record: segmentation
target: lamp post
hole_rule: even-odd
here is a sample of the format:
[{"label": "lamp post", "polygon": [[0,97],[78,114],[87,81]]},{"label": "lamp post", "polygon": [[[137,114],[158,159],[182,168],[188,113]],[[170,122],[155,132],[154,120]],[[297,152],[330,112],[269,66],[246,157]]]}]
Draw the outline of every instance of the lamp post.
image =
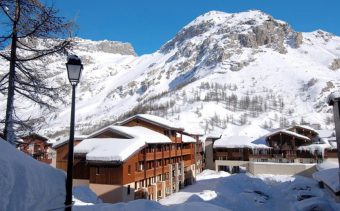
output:
[{"label": "lamp post", "polygon": [[80,79],[83,67],[81,61],[78,56],[74,55],[69,55],[71,56],[68,56],[66,65],[68,74],[68,78],[72,86],[72,98],[71,115],[70,130],[70,134],[68,146],[68,160],[67,167],[66,190],[66,194],[65,207],[66,205],[65,211],[71,211],[72,209],[72,194],[73,164],[74,152],[73,154],[74,142],[74,132],[75,110],[75,90],[78,83]]},{"label": "lamp post", "polygon": [[340,92],[335,92],[330,94],[327,100],[328,105],[333,106],[333,111],[335,126],[336,134],[337,148],[337,152],[339,167],[338,173],[339,175],[339,181],[340,179]]}]

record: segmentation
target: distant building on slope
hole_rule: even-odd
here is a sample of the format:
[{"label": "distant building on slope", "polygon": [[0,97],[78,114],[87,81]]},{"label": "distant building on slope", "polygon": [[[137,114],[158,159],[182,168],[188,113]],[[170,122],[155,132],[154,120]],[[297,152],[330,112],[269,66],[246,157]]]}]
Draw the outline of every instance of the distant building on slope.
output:
[{"label": "distant building on slope", "polygon": [[[192,184],[195,180],[196,174],[202,171],[202,156],[203,150],[197,136],[185,133],[184,129],[165,119],[151,115],[141,114],[129,118],[119,123],[119,126],[110,126],[94,132],[81,141],[75,146],[74,177],[74,185],[87,185],[105,202],[117,202],[128,201],[136,199],[146,199],[157,200],[178,191],[178,190],[186,185]],[[61,163],[65,156],[58,155],[62,150],[57,149],[61,147],[56,145],[57,155],[57,167],[61,167],[58,163]]]},{"label": "distant building on slope", "polygon": [[52,160],[52,153],[51,148],[52,144],[50,143],[49,142],[49,138],[38,134],[36,133],[30,133],[30,134],[22,136],[17,141],[17,148],[21,151],[27,154],[32,156],[34,159],[38,160],[47,164],[51,164]]},{"label": "distant building on slope", "polygon": [[[214,142],[213,149],[215,168],[217,170],[225,170],[233,172],[238,172],[240,167],[244,167],[250,172],[256,174],[260,173],[275,174],[297,174],[295,173],[306,171],[314,165],[308,165],[323,162],[324,159],[329,159],[335,156],[331,153],[333,148],[329,142],[330,136],[328,139],[320,137],[318,132],[312,128],[305,126],[298,125],[293,127],[274,131],[258,139],[244,136],[224,136]],[[287,165],[269,164],[274,163],[291,164]]]}]

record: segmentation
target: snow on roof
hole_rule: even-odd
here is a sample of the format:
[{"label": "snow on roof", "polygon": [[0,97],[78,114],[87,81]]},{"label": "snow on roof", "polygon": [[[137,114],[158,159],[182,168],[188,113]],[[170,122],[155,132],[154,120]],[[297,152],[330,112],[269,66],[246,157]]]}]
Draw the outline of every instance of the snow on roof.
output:
[{"label": "snow on roof", "polygon": [[95,161],[117,161],[121,162],[123,161],[140,149],[145,146],[145,142],[140,139],[128,139],[106,138],[91,138],[89,139],[85,139],[74,148],[74,152],[80,154],[86,154],[86,160]]},{"label": "snow on roof", "polygon": [[196,143],[196,139],[193,138],[193,137],[186,135],[183,134],[182,137],[182,142],[185,143]]},{"label": "snow on roof", "polygon": [[325,138],[334,137],[335,135],[335,131],[333,130],[319,130],[315,131],[317,132],[320,138]]},{"label": "snow on roof", "polygon": [[143,141],[150,144],[153,143],[171,143],[171,142],[170,138],[158,132],[149,129],[144,127],[138,126],[131,127],[123,126],[109,126],[105,128],[104,128],[89,135],[88,138],[94,138],[95,136],[100,134],[105,131],[110,130],[114,132],[122,135],[126,137],[127,138],[139,138],[145,140]]},{"label": "snow on roof", "polygon": [[109,126],[99,131],[111,130],[120,134],[125,134],[126,139],[116,138],[93,138],[93,135],[90,135],[89,138],[84,140],[75,147],[75,153],[82,154],[86,154],[86,159],[94,161],[117,161],[121,162],[123,161],[147,144],[160,143],[171,143],[171,139],[168,137],[162,134],[146,128],[139,126],[130,127],[122,126]]},{"label": "snow on roof", "polygon": [[264,139],[259,139],[255,140],[251,137],[245,136],[222,136],[221,138],[215,141],[213,147],[216,148],[270,148],[270,147],[266,145],[266,143]]},{"label": "snow on roof", "polygon": [[295,132],[290,131],[286,129],[281,129],[283,130],[278,130],[270,133],[265,136],[268,137],[274,135],[278,133],[284,133],[290,135],[292,135],[296,137],[310,141],[312,140],[309,137],[299,134]]},{"label": "snow on roof", "polygon": [[309,126],[305,125],[296,125],[292,127],[287,130],[292,129],[296,127],[304,129],[309,130],[315,133],[317,133],[317,131],[313,128]]},{"label": "snow on roof", "polygon": [[179,130],[183,130],[183,128],[179,125],[175,123],[164,118],[153,115],[147,114],[137,114],[122,121],[117,124],[119,124],[121,125],[128,122],[133,119],[138,118],[148,122],[156,124],[162,126],[166,128]]},{"label": "snow on roof", "polygon": [[330,148],[331,148],[331,145],[327,143],[324,143],[320,144],[312,144],[304,146],[299,146],[297,149],[301,151],[310,151],[313,155],[315,152],[320,153],[323,155],[324,155],[324,153],[325,149]]},{"label": "snow on roof", "polygon": [[[68,143],[69,139],[69,136],[64,136],[66,137],[63,137],[59,140],[53,143],[52,148],[54,149],[59,147],[67,143]],[[76,135],[75,137],[74,135],[74,140],[82,140],[88,137],[87,135]]]},{"label": "snow on roof", "polygon": [[340,186],[338,170],[340,170],[337,168],[330,168],[332,169],[328,169],[316,172],[313,174],[313,178],[324,183],[330,188],[331,188],[333,192],[338,193],[336,192],[340,192]]}]

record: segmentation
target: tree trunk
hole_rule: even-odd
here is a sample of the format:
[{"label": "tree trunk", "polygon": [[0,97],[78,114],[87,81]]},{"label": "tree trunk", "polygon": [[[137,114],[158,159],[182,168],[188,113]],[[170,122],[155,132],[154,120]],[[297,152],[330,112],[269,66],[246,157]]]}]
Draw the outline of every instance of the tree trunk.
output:
[{"label": "tree trunk", "polygon": [[6,109],[5,125],[4,132],[5,139],[10,143],[14,145],[15,145],[16,137],[14,131],[14,121],[13,117],[14,109],[14,104],[15,82],[15,67],[16,61],[17,39],[17,25],[20,9],[18,0],[16,2],[16,10],[14,19],[13,24],[13,29],[11,46],[10,65],[9,71],[8,88],[7,104]]}]

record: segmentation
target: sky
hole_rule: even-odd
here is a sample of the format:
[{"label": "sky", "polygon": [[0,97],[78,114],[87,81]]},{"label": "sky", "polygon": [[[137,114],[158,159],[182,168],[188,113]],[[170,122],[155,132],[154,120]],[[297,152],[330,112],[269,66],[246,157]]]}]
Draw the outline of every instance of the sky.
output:
[{"label": "sky", "polygon": [[75,32],[76,36],[86,39],[97,40],[109,40],[127,42],[131,43],[138,55],[148,54],[156,51],[164,44],[175,36],[178,31],[197,17],[209,11],[214,10],[233,13],[256,9],[271,15],[275,18],[288,22],[296,31],[308,32],[320,29],[327,31],[339,36],[340,32],[339,22],[340,18],[340,0],[99,0],[95,1],[91,0],[55,0],[54,4],[60,11],[60,15],[75,20],[78,26]]}]

